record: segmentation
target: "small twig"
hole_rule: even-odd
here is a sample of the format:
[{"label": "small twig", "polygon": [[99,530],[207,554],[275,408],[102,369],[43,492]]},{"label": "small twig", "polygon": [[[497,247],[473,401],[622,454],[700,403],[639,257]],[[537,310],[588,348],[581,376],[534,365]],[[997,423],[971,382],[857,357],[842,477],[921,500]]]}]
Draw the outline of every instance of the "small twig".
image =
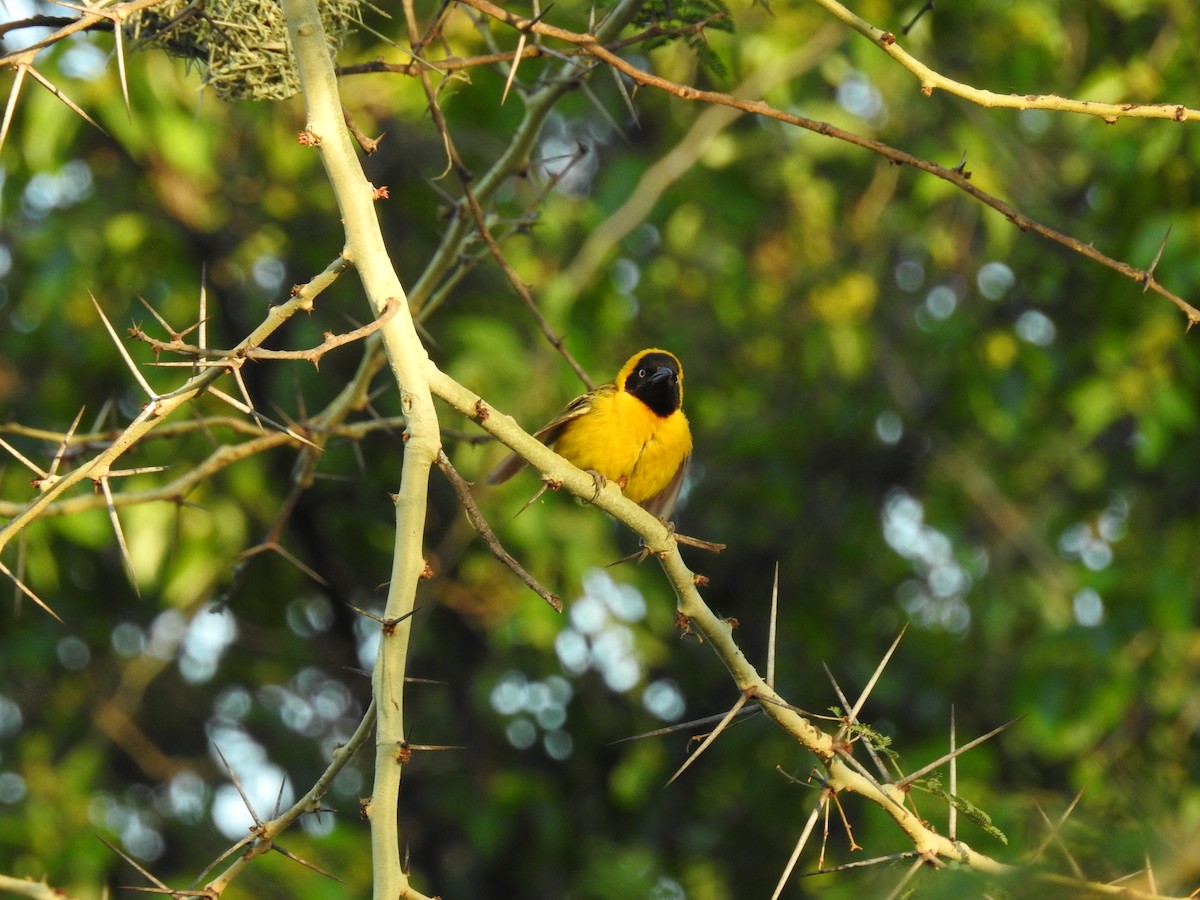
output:
[{"label": "small twig", "polygon": [[[849,850],[855,851],[864,849],[854,840],[852,828],[847,817],[844,809],[841,804],[836,791],[831,791],[831,798],[836,806],[844,828],[845,828],[849,842]],[[823,864],[823,853],[822,855],[822,866]]]},{"label": "small twig", "polygon": [[178,355],[202,363],[209,357],[213,359],[212,365],[221,365],[234,369],[245,360],[296,360],[307,361],[318,367],[323,356],[335,349],[367,337],[382,328],[399,310],[402,301],[397,298],[389,298],[386,309],[375,320],[349,332],[338,334],[327,333],[322,343],[307,350],[274,350],[257,347],[241,347],[227,350],[205,347],[203,340],[198,344],[187,344],[180,339],[181,335],[172,334],[171,340],[163,341],[152,337],[136,326],[130,329],[130,336],[150,346],[156,355],[167,353]]},{"label": "small twig", "polygon": [[557,351],[589,390],[595,388],[595,383],[566,347],[565,340],[553,330],[538,307],[528,287],[506,258],[486,221],[486,216],[477,196],[464,180],[463,189],[467,204],[474,219],[477,232],[484,241],[494,259],[504,273],[511,287],[522,301],[547,340]]},{"label": "small twig", "polygon": [[902,27],[901,32],[907,36],[910,31],[926,13],[935,9],[935,0],[926,0],[922,7],[917,11],[907,24]]},{"label": "small twig", "polygon": [[371,156],[377,151],[382,135],[378,138],[370,138],[363,132],[358,127],[349,108],[343,106],[343,115],[346,126],[366,155]]},{"label": "small twig", "polygon": [[922,92],[928,95],[939,89],[986,108],[1043,109],[1094,116],[1110,124],[1123,117],[1170,119],[1181,123],[1200,116],[1200,111],[1178,104],[1111,103],[1065,98],[1054,95],[1001,94],[967,85],[942,75],[911,55],[900,46],[893,33],[879,28],[861,18],[837,0],[817,0],[818,4],[836,18],[869,40],[920,80]]},{"label": "small twig", "polygon": [[476,504],[469,485],[456,470],[443,450],[438,453],[436,462],[440,470],[450,483],[461,503],[471,524],[484,541],[490,552],[557,612],[561,613],[563,608],[562,599],[546,589],[531,575],[504,548]]},{"label": "small twig", "polygon": [[241,560],[248,560],[263,553],[270,552],[280,556],[301,572],[317,583],[325,587],[329,587],[329,582],[317,572],[306,564],[276,541],[272,540],[247,549],[238,555]]},{"label": "small twig", "polygon": [[693,547],[717,554],[723,551],[727,545],[723,543],[704,540],[679,533],[673,531],[673,536],[675,541],[680,544]]}]

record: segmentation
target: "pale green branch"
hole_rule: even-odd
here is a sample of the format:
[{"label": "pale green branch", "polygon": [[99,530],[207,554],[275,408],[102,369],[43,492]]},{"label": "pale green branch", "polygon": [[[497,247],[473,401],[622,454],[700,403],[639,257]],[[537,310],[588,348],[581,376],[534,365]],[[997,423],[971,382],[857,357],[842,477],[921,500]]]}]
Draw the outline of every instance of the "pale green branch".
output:
[{"label": "pale green branch", "polygon": [[[97,480],[106,476],[115,462],[176,410],[203,393],[225,372],[222,368],[206,369],[186,382],[181,387],[152,399],[135,419],[106,447],[94,457],[53,481],[40,495],[22,507],[0,530],[0,551],[23,529],[51,506],[65,491],[87,479]],[[263,322],[240,343],[238,347],[257,347],[297,311],[311,309],[314,297],[333,281],[345,266],[340,259],[295,293],[284,303],[271,308]]]},{"label": "pale green branch", "polygon": [[835,0],[814,0],[819,6],[872,42],[920,80],[922,93],[929,95],[935,90],[941,90],[986,108],[1037,109],[1074,113],[1099,117],[1111,125],[1121,118],[1143,118],[1166,119],[1182,123],[1200,117],[1200,110],[1177,104],[1112,103],[1072,99],[1055,95],[1003,94],[973,87],[946,77],[914,57],[902,48],[895,33],[878,28],[860,17]]},{"label": "pale green branch", "polygon": [[757,701],[765,713],[817,757],[827,772],[826,784],[834,791],[850,791],[861,795],[888,812],[921,853],[958,862],[991,874],[1009,871],[1008,866],[931,830],[919,817],[904,806],[902,790],[892,785],[881,785],[853,770],[839,755],[834,737],[815,726],[782,698],[749,661],[733,638],[733,626],[710,610],[697,589],[697,576],[683,562],[672,531],[664,523],[625,497],[614,483],[607,483],[598,493],[592,476],[581,471],[520,428],[513,418],[500,412],[429,363],[429,383],[434,393],[529,461],[549,481],[592,503],[635,531],[658,558],[676,594],[678,609],[690,628],[707,640],[729,671],[741,692]]},{"label": "pale green branch", "polygon": [[44,881],[35,881],[28,879],[19,879],[11,876],[0,874],[0,892],[34,900],[71,900],[75,896],[61,889],[52,887]]},{"label": "pale green branch", "polygon": [[254,835],[248,839],[244,839],[216,860],[209,870],[228,856],[231,851],[246,846],[246,850],[216,878],[209,882],[204,888],[217,898],[254,858],[272,849],[274,839],[305,813],[314,814],[319,809],[321,800],[328,791],[333,781],[370,737],[376,722],[376,708],[373,701],[364,714],[355,732],[347,742],[334,750],[329,765],[309,790],[287,810],[276,817],[256,827]]},{"label": "pale green branch", "polygon": [[400,843],[396,817],[404,743],[403,688],[416,587],[426,567],[422,549],[430,470],[440,448],[440,432],[425,373],[428,357],[415,329],[405,294],[384,243],[374,205],[377,195],[363,172],[344,121],[335,72],[315,0],[284,0],[283,8],[307,110],[306,141],[317,146],[338,203],[345,230],[344,256],[355,265],[369,301],[379,317],[393,300],[401,300],[401,310],[379,332],[400,396],[407,425],[399,492],[395,495],[396,535],[383,635],[372,681],[378,718],[374,786],[370,808],[375,898],[418,897],[400,863]]}]

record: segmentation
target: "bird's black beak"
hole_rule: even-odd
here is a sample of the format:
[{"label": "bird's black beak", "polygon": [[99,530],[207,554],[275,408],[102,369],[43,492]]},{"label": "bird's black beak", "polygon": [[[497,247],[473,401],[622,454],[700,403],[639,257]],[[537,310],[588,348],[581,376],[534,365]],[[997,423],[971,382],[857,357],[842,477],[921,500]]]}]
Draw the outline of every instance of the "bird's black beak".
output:
[{"label": "bird's black beak", "polygon": [[647,384],[656,384],[671,381],[674,375],[673,370],[665,365],[657,369],[647,380]]}]

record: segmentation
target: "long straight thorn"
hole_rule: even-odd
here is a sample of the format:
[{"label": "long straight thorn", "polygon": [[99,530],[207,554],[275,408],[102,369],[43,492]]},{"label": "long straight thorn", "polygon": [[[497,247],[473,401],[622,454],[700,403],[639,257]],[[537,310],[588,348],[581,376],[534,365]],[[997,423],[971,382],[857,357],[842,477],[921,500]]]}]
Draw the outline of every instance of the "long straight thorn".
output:
[{"label": "long straight thorn", "polygon": [[133,121],[127,78],[123,40],[123,17],[120,10],[112,14],[119,79],[121,86],[123,99],[129,121]]},{"label": "long straight thorn", "polygon": [[[953,796],[957,796],[958,792],[957,783],[957,753],[951,759],[949,765],[949,793]],[[951,802],[949,806],[948,827],[948,836],[951,841],[956,840],[957,816],[957,806]],[[953,754],[956,749],[956,729],[955,708],[952,703],[950,710],[950,750]]]},{"label": "long straight thorn", "polygon": [[6,566],[0,561],[0,574],[3,574],[12,580],[17,589],[36,603],[46,612],[62,624],[63,622],[62,618],[27,586]]},{"label": "long straight thorn", "polygon": [[225,767],[232,782],[239,794],[246,808],[257,826],[261,828],[263,824],[241,784],[236,774],[218,745],[214,742],[213,747]]},{"label": "long straight thorn", "polygon": [[0,122],[0,149],[2,149],[9,130],[25,75],[29,67],[24,64],[17,64],[16,72],[5,110],[2,122]]},{"label": "long straight thorn", "polygon": [[106,329],[110,335],[122,357],[138,382],[143,389],[152,400],[157,399],[157,395],[144,378],[121,341],[112,325],[94,295],[88,293]]},{"label": "long straight thorn", "polygon": [[16,459],[37,475],[39,481],[43,481],[48,477],[48,473],[44,471],[35,463],[6,441],[0,437],[0,447],[6,450]]},{"label": "long straight thorn", "polygon": [[822,806],[829,802],[823,791],[821,798],[815,806],[789,859],[773,892],[771,900],[778,900],[792,873],[803,849],[812,832],[819,817]]},{"label": "long straight thorn", "polygon": [[69,446],[71,440],[80,423],[86,407],[82,407],[61,442],[50,467],[48,475],[52,478],[57,472],[65,453]]},{"label": "long straight thorn", "polygon": [[916,771],[905,776],[896,782],[896,786],[902,789],[909,784],[941,766],[943,764],[963,754],[999,734],[1021,720],[1025,716],[1019,716],[1007,722],[955,749]]},{"label": "long straight thorn", "polygon": [[138,587],[136,575],[117,511],[108,476],[106,475],[98,480],[105,498],[107,508],[128,577],[136,595],[140,598],[140,591]]},{"label": "long straight thorn", "polygon": [[775,565],[771,602],[771,609],[769,623],[768,646],[768,652],[766,670],[766,683],[774,689],[775,684],[778,611],[779,565],[778,560]]},{"label": "long straight thorn", "polygon": [[522,31],[519,35],[516,50],[508,76],[505,85],[501,100],[501,106],[505,103],[515,78],[520,63],[522,58],[526,42],[526,33]]},{"label": "long straight thorn", "polygon": [[697,749],[692,753],[688,757],[667,783],[668,786],[680,777],[683,773],[715,740],[719,735],[737,715],[748,699],[747,694],[742,694],[721,721],[706,737]]},{"label": "long straight thorn", "polygon": [[199,302],[198,337],[198,346],[202,349],[207,349],[207,287],[206,262],[202,267]]},{"label": "long straight thorn", "polygon": [[862,708],[898,646],[908,627],[906,623],[883,657],[850,713],[851,719],[855,719]]},{"label": "long straight thorn", "polygon": [[80,107],[55,85],[30,65],[28,69],[30,75],[70,109],[103,134],[108,136],[108,132]]}]

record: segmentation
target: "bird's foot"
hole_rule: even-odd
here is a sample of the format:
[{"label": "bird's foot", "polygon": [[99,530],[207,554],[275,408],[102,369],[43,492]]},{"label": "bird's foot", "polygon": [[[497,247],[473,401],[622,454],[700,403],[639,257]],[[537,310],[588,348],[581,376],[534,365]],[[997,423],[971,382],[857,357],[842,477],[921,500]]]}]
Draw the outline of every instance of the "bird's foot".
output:
[{"label": "bird's foot", "polygon": [[601,492],[608,482],[605,476],[595,470],[589,469],[586,472],[592,477],[594,486],[594,494],[592,498],[592,502],[598,499]]}]

